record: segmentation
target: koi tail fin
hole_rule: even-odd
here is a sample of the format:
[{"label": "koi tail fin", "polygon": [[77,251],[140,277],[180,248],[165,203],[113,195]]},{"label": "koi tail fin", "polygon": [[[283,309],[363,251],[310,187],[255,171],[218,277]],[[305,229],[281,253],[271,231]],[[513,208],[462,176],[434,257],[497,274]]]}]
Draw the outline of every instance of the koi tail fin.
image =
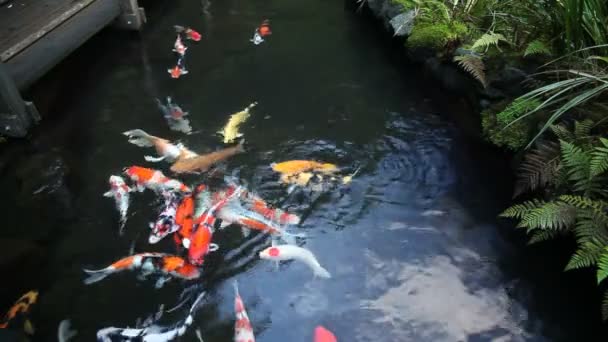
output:
[{"label": "koi tail fin", "polygon": [[71,321],[66,319],[61,321],[58,328],[58,341],[61,342],[67,342],[71,339],[77,335],[77,331],[73,330],[71,330]]},{"label": "koi tail fin", "polygon": [[112,269],[108,267],[100,270],[90,270],[84,269],[82,270],[90,276],[84,280],[84,284],[89,285],[102,280],[108,276],[112,273],[113,269]]},{"label": "koi tail fin", "polygon": [[249,105],[249,106],[244,110],[248,112],[249,111],[255,107],[256,107],[258,103],[259,102],[255,101]]},{"label": "koi tail fin", "polygon": [[144,159],[149,162],[153,162],[154,163],[163,161],[165,158],[165,156],[161,157],[154,157],[147,155],[143,157],[145,158]]},{"label": "koi tail fin", "polygon": [[233,287],[235,291],[235,295],[238,296],[239,296],[238,280],[234,280],[233,285]]},{"label": "koi tail fin", "polygon": [[155,137],[148,134],[144,131],[140,129],[128,130],[130,131],[123,132],[123,135],[127,136],[129,139],[128,141],[133,144],[140,147],[154,147],[153,141]]},{"label": "koi tail fin", "polygon": [[319,266],[314,268],[313,272],[314,272],[315,277],[318,277],[327,279],[331,278],[331,275],[326,269],[319,265]]},{"label": "koi tail fin", "polygon": [[181,33],[185,31],[185,27],[178,25],[174,25],[174,28],[177,33]]},{"label": "koi tail fin", "polygon": [[108,191],[104,193],[103,196],[106,197],[113,197],[113,193],[112,191]]}]

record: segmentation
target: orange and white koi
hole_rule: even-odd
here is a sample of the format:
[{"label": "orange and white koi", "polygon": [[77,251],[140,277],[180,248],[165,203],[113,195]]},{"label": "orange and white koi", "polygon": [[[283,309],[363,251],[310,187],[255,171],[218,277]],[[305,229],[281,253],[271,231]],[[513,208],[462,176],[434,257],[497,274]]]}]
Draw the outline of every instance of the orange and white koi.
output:
[{"label": "orange and white koi", "polygon": [[314,273],[314,275],[323,278],[331,278],[331,274],[324,268],[320,264],[312,252],[307,249],[298,246],[290,245],[281,245],[277,246],[271,246],[258,253],[261,259],[276,261],[295,260],[300,261],[307,265]]},{"label": "orange and white koi", "polygon": [[146,155],[144,159],[149,162],[157,162],[164,161],[173,162],[180,158],[191,158],[199,155],[180,144],[173,144],[168,140],[151,135],[140,129],[135,129],[133,130],[126,131],[122,133],[129,138],[128,142],[140,147],[154,147],[159,157],[154,157]]},{"label": "orange and white koi", "polygon": [[187,48],[182,42],[181,38],[182,37],[178,34],[175,41],[173,50],[172,51],[177,53],[178,55],[183,56],[185,55]]},{"label": "orange and white koi", "polygon": [[181,77],[183,75],[185,75],[189,73],[185,66],[185,64],[183,60],[183,58],[180,58],[174,67],[170,69],[168,69],[168,73],[170,74],[172,78],[177,79]]},{"label": "orange and white koi", "polygon": [[142,253],[123,258],[117,261],[105,268],[98,270],[90,270],[84,269],[84,272],[90,276],[84,280],[84,284],[91,284],[100,281],[110,275],[127,270],[132,270],[139,269],[144,276],[154,274],[168,275],[173,277],[190,280],[200,277],[200,272],[197,267],[189,263],[184,259],[180,257],[161,253]]},{"label": "orange and white koi", "polygon": [[[38,291],[29,291],[18,299],[5,315],[0,321],[0,329],[7,328],[12,320],[19,315],[26,315],[31,309],[32,305],[36,303],[38,298]],[[26,318],[24,325],[25,330],[33,330],[31,323]]]},{"label": "orange and white koi", "polygon": [[[243,191],[241,198],[241,201],[246,209],[249,209],[260,214],[265,218],[282,225],[294,225],[299,224],[300,220],[299,216],[271,206],[259,196],[252,192],[248,191]],[[214,194],[214,199],[225,195],[221,192]],[[231,184],[231,188],[235,187]]]},{"label": "orange and white koi", "polygon": [[170,193],[166,195],[165,200],[164,208],[161,212],[156,222],[150,224],[151,231],[149,237],[149,243],[154,244],[158,242],[168,235],[175,232],[179,230],[180,226],[176,222],[176,215],[178,203],[176,196],[175,196]]},{"label": "orange and white koi", "polygon": [[188,39],[197,42],[201,40],[202,36],[199,32],[196,31],[189,27],[185,27],[178,25],[174,25],[175,31],[179,34],[184,34],[187,40]]},{"label": "orange and white koi", "polygon": [[337,339],[333,333],[327,329],[322,326],[318,326],[315,328],[314,337],[314,341],[312,342],[337,342]]},{"label": "orange and white koi", "polygon": [[338,167],[334,164],[328,163],[322,163],[314,161],[308,160],[292,160],[283,162],[271,164],[273,171],[283,174],[291,175],[309,171],[314,171],[324,173],[332,173],[338,171]]},{"label": "orange and white koi", "polygon": [[122,177],[113,175],[109,177],[110,190],[104,193],[103,196],[108,197],[113,197],[120,214],[120,232],[122,233],[127,220],[127,214],[129,205],[131,188],[127,185]]},{"label": "orange and white koi", "polygon": [[132,166],[125,169],[123,173],[136,183],[138,191],[142,191],[146,188],[160,193],[170,191],[177,191],[185,193],[190,193],[191,189],[178,180],[172,179],[167,177],[160,171],[137,166]]},{"label": "orange and white koi", "polygon": [[257,45],[261,44],[265,40],[263,38],[267,36],[272,34],[272,32],[270,28],[270,23],[268,19],[267,19],[262,22],[262,24],[254,31],[254,35],[253,37],[250,41]]},{"label": "orange and white koi", "polygon": [[252,326],[249,318],[243,301],[239,293],[237,280],[234,282],[235,296],[235,314],[236,318],[234,330],[234,342],[255,342],[255,338]]},{"label": "orange and white koi", "polygon": [[184,246],[185,248],[189,248],[192,236],[194,225],[194,200],[193,195],[184,197],[177,208],[175,222],[179,227],[178,231],[174,235],[174,239],[175,243],[179,246]]}]

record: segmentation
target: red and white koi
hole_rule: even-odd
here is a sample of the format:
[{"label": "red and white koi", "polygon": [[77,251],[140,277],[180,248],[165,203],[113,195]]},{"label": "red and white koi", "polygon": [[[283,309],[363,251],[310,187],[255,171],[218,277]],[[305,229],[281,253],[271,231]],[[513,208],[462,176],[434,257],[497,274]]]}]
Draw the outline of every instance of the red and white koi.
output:
[{"label": "red and white koi", "polygon": [[[192,130],[189,120],[185,117],[190,114],[183,110],[180,106],[173,102],[172,98],[169,96],[167,96],[166,101],[166,105],[161,102],[160,100],[156,99],[157,104],[158,108],[162,111],[164,118],[166,119],[169,126],[172,130],[190,134]],[[179,143],[177,146],[179,147]]]},{"label": "red and white koi", "polygon": [[168,69],[168,73],[170,74],[172,78],[177,79],[184,75],[188,74],[189,73],[185,66],[185,64],[183,58],[180,58],[174,67],[170,69]]},{"label": "red and white koi", "polygon": [[174,48],[172,51],[176,52],[178,55],[183,56],[185,55],[187,48],[182,42],[181,37],[178,33],[176,40],[174,44]]},{"label": "red and white koi", "polygon": [[96,337],[98,342],[127,341],[156,342],[166,342],[171,341],[185,334],[188,329],[194,322],[194,315],[201,301],[205,295],[205,291],[199,295],[190,308],[186,317],[175,325],[169,327],[165,327],[156,325],[152,325],[141,328],[122,328],[110,327],[101,329],[97,332]]},{"label": "red and white koi", "polygon": [[263,38],[267,36],[272,34],[272,32],[270,28],[270,24],[269,20],[265,19],[262,23],[254,32],[254,36],[253,37],[250,41],[257,45],[261,44],[265,40]]},{"label": "red and white koi", "polygon": [[129,193],[133,190],[125,183],[123,177],[113,175],[109,177],[110,190],[104,193],[103,196],[108,197],[113,197],[115,201],[118,210],[120,214],[120,232],[122,233],[127,220],[127,215],[130,199]]},{"label": "red and white koi", "polygon": [[199,32],[196,31],[189,27],[185,27],[178,25],[174,25],[175,31],[179,34],[181,34],[185,35],[186,39],[198,42],[199,41],[201,40],[202,36]]},{"label": "red and white koi", "polygon": [[84,284],[91,284],[99,281],[110,275],[127,270],[132,270],[139,269],[144,276],[152,274],[159,274],[172,276],[178,278],[190,280],[200,277],[200,272],[197,267],[189,263],[181,257],[160,253],[142,253],[123,258],[117,261],[105,268],[98,270],[90,270],[84,269],[84,272],[90,276],[84,280]]},{"label": "red and white koi", "polygon": [[128,176],[131,180],[135,182],[137,186],[137,190],[141,192],[147,188],[159,193],[175,191],[186,193],[190,193],[191,189],[178,180],[172,179],[167,177],[160,171],[137,166],[132,166],[124,169],[124,174]]},{"label": "red and white koi", "polygon": [[165,194],[165,202],[164,207],[155,223],[150,223],[151,233],[150,231],[149,242],[150,244],[154,244],[158,242],[168,235],[175,232],[179,230],[180,226],[176,222],[176,215],[178,203],[177,197],[172,194],[173,193]]},{"label": "red and white koi", "polygon": [[293,245],[281,245],[277,246],[271,246],[258,253],[261,259],[276,261],[297,260],[307,265],[313,272],[315,276],[323,278],[331,278],[331,274],[324,268],[320,264],[312,252],[307,249]]},{"label": "red and white koi", "polygon": [[236,318],[234,332],[234,342],[255,342],[255,338],[252,326],[249,318],[243,301],[239,293],[237,280],[234,282],[235,296],[235,314]]}]

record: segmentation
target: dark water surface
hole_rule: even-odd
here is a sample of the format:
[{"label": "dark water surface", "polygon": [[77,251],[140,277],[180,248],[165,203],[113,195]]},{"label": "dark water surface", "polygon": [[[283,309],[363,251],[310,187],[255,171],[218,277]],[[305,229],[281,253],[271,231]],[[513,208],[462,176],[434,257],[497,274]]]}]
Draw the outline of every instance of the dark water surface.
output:
[{"label": "dark water surface", "polygon": [[[54,115],[38,129],[30,146],[12,146],[16,154],[28,156],[4,169],[3,188],[11,196],[4,199],[7,217],[1,241],[5,255],[1,307],[6,307],[24,291],[37,287],[42,292],[33,317],[38,330],[35,340],[54,341],[57,322],[68,317],[79,332],[76,341],[92,341],[98,328],[133,326],[138,318],[151,314],[162,303],[171,308],[186,284],[175,280],[157,291],[152,280],[138,281],[134,273],[125,272],[89,286],[82,285],[83,268],[100,268],[128,254],[134,240],[135,252],[153,251],[174,252],[170,238],[157,245],[147,244],[148,222],[155,220],[157,204],[152,193],[134,194],[125,236],[117,236],[117,214],[112,201],[101,196],[107,189],[107,178],[129,165],[146,165],[143,150],[127,143],[121,132],[136,128],[183,143],[196,151],[209,151],[223,147],[217,133],[231,114],[258,100],[259,104],[243,128],[249,151],[227,162],[226,171],[239,177],[272,203],[280,203],[306,218],[297,229],[308,236],[302,242],[334,276],[329,280],[315,279],[302,263],[285,263],[277,272],[272,264],[258,259],[256,254],[270,242],[255,233],[245,239],[234,226],[213,236],[221,250],[208,256],[203,283],[208,292],[207,301],[197,315],[193,327],[182,340],[195,342],[194,328],[200,328],[205,341],[232,341],[234,318],[232,280],[237,279],[259,341],[310,341],[314,327],[320,323],[336,333],[340,341],[529,341],[574,340],[596,327],[594,307],[574,305],[575,299],[566,298],[572,288],[554,266],[546,266],[515,248],[498,226],[496,215],[506,204],[510,189],[508,163],[461,134],[451,120],[457,110],[438,90],[426,85],[416,67],[404,67],[391,53],[378,32],[339,1],[249,0],[213,1],[204,14],[199,1],[150,1],[148,9],[149,22],[141,36],[105,31],[59,67],[63,76],[44,80],[33,92]],[[352,184],[315,196],[300,192],[289,198],[268,165],[287,159],[314,159],[335,163],[347,169],[363,168]],[[187,56],[189,74],[178,80],[170,79],[166,69],[174,65],[172,25],[191,25],[204,33],[202,42],[190,45]],[[195,133],[189,136],[170,131],[152,99],[169,95],[188,111]],[[254,29],[264,18],[271,18],[274,34],[258,47],[249,42]],[[183,317],[183,309],[162,318],[166,325]],[[202,181],[202,177],[188,177],[187,183]],[[544,276],[537,271],[552,268]]]}]

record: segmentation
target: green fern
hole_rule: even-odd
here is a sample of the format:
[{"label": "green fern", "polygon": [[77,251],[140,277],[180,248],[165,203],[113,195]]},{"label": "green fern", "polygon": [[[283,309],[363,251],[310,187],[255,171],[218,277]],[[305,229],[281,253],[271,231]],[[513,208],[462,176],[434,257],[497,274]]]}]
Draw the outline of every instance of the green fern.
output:
[{"label": "green fern", "polygon": [[533,40],[528,44],[523,56],[526,57],[532,55],[545,55],[549,56],[551,55],[551,51],[549,48],[543,41],[539,40]]},{"label": "green fern", "polygon": [[591,133],[591,131],[595,125],[595,124],[594,120],[586,119],[582,121],[575,121],[574,126],[574,131],[573,131],[575,139],[580,140],[584,140],[582,141],[587,140]]},{"label": "green fern", "polygon": [[486,52],[491,46],[495,46],[499,48],[498,44],[502,41],[503,42],[509,43],[507,39],[503,35],[499,33],[490,32],[485,34],[484,34],[478,39],[474,43],[472,47],[473,50],[476,50],[480,48],[485,48]]},{"label": "green fern", "polygon": [[566,271],[571,270],[589,267],[596,264],[598,260],[605,248],[605,244],[602,243],[595,240],[589,240],[579,246],[579,248],[571,258],[565,268]]},{"label": "green fern", "polygon": [[605,291],[604,294],[602,302],[602,317],[604,320],[608,320],[608,291]]},{"label": "green fern", "polygon": [[529,232],[536,229],[547,230],[561,230],[566,228],[575,223],[576,215],[576,209],[568,204],[559,201],[557,202],[548,202],[539,207],[530,210],[522,217],[518,227],[527,228]]},{"label": "green fern", "polygon": [[598,267],[597,272],[597,280],[598,284],[608,277],[608,247],[606,247],[600,257],[597,264]]},{"label": "green fern", "polygon": [[592,177],[598,176],[608,170],[608,139],[600,138],[600,143],[604,146],[596,147],[592,157],[591,162],[590,169]]},{"label": "green fern", "polygon": [[485,66],[482,59],[479,56],[471,55],[455,56],[453,61],[457,62],[460,67],[470,74],[482,84],[484,88],[487,87],[486,77],[485,72]]},{"label": "green fern", "polygon": [[532,150],[525,155],[524,160],[520,166],[518,172],[518,176],[513,197],[517,197],[527,191],[534,191],[538,188],[542,188],[555,183],[558,176],[560,164],[560,149],[559,144],[552,142],[542,142],[537,144],[536,148]]},{"label": "green fern", "polygon": [[514,205],[508,208],[498,216],[505,218],[509,218],[522,219],[526,215],[532,210],[537,208],[543,206],[546,202],[536,199],[531,200],[523,202],[524,203]]},{"label": "green fern", "polygon": [[562,140],[571,143],[575,141],[575,137],[574,135],[568,128],[561,124],[551,125],[551,130],[558,140]]},{"label": "green fern", "polygon": [[574,182],[573,186],[576,191],[588,193],[596,189],[590,172],[591,154],[588,152],[575,145],[562,140],[560,144],[562,152],[562,158],[563,162],[566,167],[566,171],[568,175],[568,179]]},{"label": "green fern", "polygon": [[534,244],[546,241],[554,238],[558,236],[563,233],[561,230],[536,230],[532,232],[531,231],[531,236],[528,242],[529,245]]}]

